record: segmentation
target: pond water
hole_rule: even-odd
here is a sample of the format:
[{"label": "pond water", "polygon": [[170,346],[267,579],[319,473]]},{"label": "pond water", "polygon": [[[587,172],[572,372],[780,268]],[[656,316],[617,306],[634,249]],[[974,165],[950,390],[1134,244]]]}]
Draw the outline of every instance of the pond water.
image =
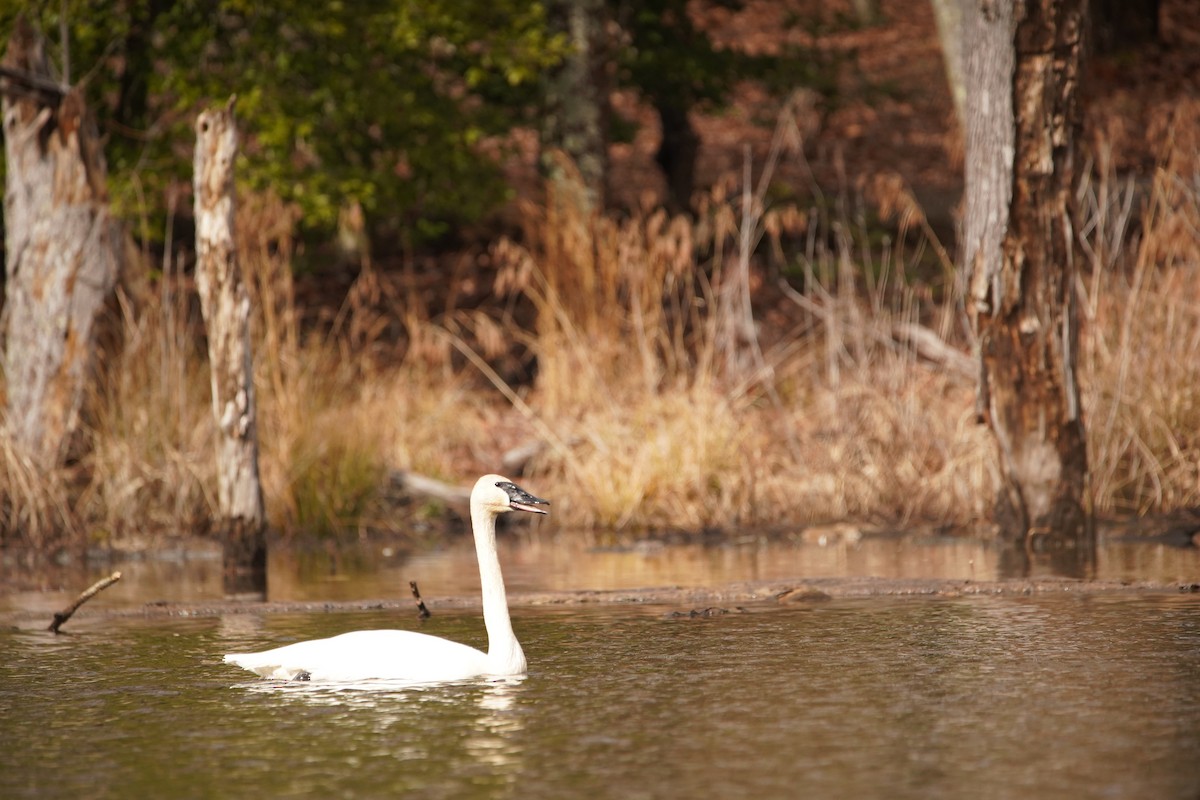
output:
[{"label": "pond water", "polygon": [[[1002,550],[990,541],[952,536],[852,539],[833,529],[829,533],[792,540],[749,536],[712,545],[636,542],[619,546],[593,546],[579,536],[505,535],[500,540],[500,556],[509,593],[554,591],[636,589],[667,586],[706,587],[736,582],[832,578],[944,579],[986,581],[1027,575],[1013,571]],[[480,587],[473,543],[464,537],[420,547],[361,542],[312,546],[273,546],[268,557],[267,599],[274,601],[354,601],[410,598],[409,581],[417,581],[425,598],[476,596]],[[19,563],[0,562],[0,622],[6,612],[36,613],[46,617],[68,604],[84,588],[117,568],[124,579],[92,600],[81,613],[157,602],[200,603],[225,598],[220,551],[210,544],[192,543],[189,547],[165,551],[132,560],[77,562],[23,572]],[[1200,582],[1200,548],[1148,543],[1112,543],[1101,546],[1089,572],[1070,576],[1115,581]]]},{"label": "pond water", "polygon": [[515,608],[514,624],[530,662],[524,681],[369,691],[263,681],[219,662],[221,654],[362,628],[407,627],[483,646],[479,613],[447,610],[420,624],[408,613],[235,614],[187,619],[78,616],[58,637],[30,626],[0,626],[0,798],[235,797],[673,798],[870,797],[907,798],[1187,798],[1200,796],[1200,594],[1147,594],[839,600],[802,607],[754,608],[711,617],[676,616],[666,607],[616,605],[579,609]]}]

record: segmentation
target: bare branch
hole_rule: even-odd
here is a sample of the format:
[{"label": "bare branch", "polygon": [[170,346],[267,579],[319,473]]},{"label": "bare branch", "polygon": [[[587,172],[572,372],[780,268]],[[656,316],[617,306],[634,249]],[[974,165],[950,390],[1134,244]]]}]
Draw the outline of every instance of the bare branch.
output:
[{"label": "bare branch", "polygon": [[50,95],[50,99],[59,100],[70,91],[70,86],[57,82],[50,78],[5,66],[0,66],[0,77],[6,79],[5,91],[11,92],[18,89],[25,89]]},{"label": "bare branch", "polygon": [[80,594],[74,602],[64,610],[55,613],[52,621],[48,628],[50,632],[57,634],[61,625],[68,621],[78,608],[101,591],[120,580],[122,576],[121,571],[117,571],[96,582],[86,590]]}]

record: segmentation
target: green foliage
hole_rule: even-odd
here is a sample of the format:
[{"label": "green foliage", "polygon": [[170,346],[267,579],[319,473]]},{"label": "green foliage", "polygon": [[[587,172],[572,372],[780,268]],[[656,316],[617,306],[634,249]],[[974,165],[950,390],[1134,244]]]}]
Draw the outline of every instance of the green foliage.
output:
[{"label": "green foliage", "polygon": [[[480,143],[495,142],[539,111],[541,76],[561,62],[569,46],[564,35],[552,33],[544,4],[522,0],[365,0],[312,3],[301,0],[62,0],[28,5],[20,0],[0,0],[0,35],[7,39],[17,13],[26,13],[46,33],[54,62],[71,67],[70,82],[83,82],[104,134],[114,211],[124,219],[139,220],[143,237],[162,229],[163,207],[173,187],[190,183],[195,115],[235,94],[243,142],[238,178],[247,189],[269,190],[300,207],[309,232],[332,230],[342,206],[357,200],[375,224],[374,230],[426,241],[491,210],[506,193],[493,155],[485,155]],[[762,58],[715,46],[706,32],[693,26],[686,0],[610,0],[609,12],[625,32],[615,41],[620,83],[637,88],[648,102],[675,115],[724,104],[739,79],[754,78],[781,93],[816,80],[812,59],[795,53]],[[741,8],[742,0],[715,0],[731,8]],[[65,11],[67,40],[63,43],[60,17]]]},{"label": "green foliage", "polygon": [[[125,217],[155,210],[170,184],[190,181],[191,125],[198,110],[236,94],[243,144],[239,178],[251,188],[269,188],[302,207],[306,226],[331,228],[343,203],[353,200],[411,230],[420,222],[433,235],[449,222],[475,218],[488,209],[503,192],[495,167],[476,147],[483,138],[508,131],[520,109],[500,109],[477,99],[499,86],[524,85],[562,57],[563,44],[547,32],[542,5],[514,0],[362,0],[352,2],[214,0],[66,0],[72,80],[84,79],[104,132],[115,208]],[[60,3],[47,3],[31,11],[15,0],[0,0],[0,32],[6,39],[17,11],[31,14],[51,41],[51,53],[63,64],[64,49],[58,40]]]},{"label": "green foliage", "polygon": [[[643,3],[632,0],[615,0],[615,15],[629,38],[629,45],[620,51],[621,82],[637,87],[656,105],[668,102],[683,108],[722,101],[738,77],[740,56],[732,50],[717,49],[706,35],[695,28],[687,11],[687,0],[649,0]],[[741,6],[736,1],[725,6]]]}]

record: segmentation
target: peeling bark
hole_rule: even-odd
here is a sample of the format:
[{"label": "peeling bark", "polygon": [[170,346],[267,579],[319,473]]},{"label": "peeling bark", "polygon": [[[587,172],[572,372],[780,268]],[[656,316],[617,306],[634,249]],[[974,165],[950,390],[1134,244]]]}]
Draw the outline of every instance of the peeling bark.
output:
[{"label": "peeling bark", "polygon": [[6,431],[39,469],[48,470],[63,465],[80,449],[82,409],[95,370],[97,325],[117,279],[119,268],[119,230],[107,210],[106,167],[97,133],[80,90],[57,86],[52,76],[41,36],[24,19],[18,19],[4,56],[3,117],[6,162],[5,209],[6,272],[3,365],[7,388]]},{"label": "peeling bark", "polygon": [[1086,501],[1087,460],[1076,367],[1078,326],[1074,285],[1080,257],[1073,223],[1077,162],[1074,144],[1079,123],[1078,94],[1086,0],[1022,0],[1014,5],[983,0],[969,3],[964,21],[968,54],[967,210],[964,225],[966,263],[971,273],[971,308],[982,367],[981,406],[997,440],[1003,476],[997,518],[1005,535],[1033,546],[1090,542],[1091,527]]},{"label": "peeling bark", "polygon": [[226,573],[255,574],[265,569],[265,516],[259,476],[256,414],[250,327],[250,302],[237,259],[234,236],[235,200],[234,167],[237,150],[237,133],[232,98],[224,108],[201,112],[196,123],[197,138],[194,162],[194,192],[197,258],[196,281],[208,338],[213,415],[218,427],[218,504],[225,543]]}]

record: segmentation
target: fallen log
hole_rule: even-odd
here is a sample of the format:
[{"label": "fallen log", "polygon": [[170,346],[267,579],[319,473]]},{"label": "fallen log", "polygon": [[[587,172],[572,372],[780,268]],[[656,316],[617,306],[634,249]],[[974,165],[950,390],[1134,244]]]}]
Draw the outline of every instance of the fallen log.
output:
[{"label": "fallen log", "polygon": [[390,482],[394,488],[404,491],[411,495],[438,500],[448,504],[466,506],[470,503],[470,490],[423,475],[407,471],[395,470],[390,475]]}]

